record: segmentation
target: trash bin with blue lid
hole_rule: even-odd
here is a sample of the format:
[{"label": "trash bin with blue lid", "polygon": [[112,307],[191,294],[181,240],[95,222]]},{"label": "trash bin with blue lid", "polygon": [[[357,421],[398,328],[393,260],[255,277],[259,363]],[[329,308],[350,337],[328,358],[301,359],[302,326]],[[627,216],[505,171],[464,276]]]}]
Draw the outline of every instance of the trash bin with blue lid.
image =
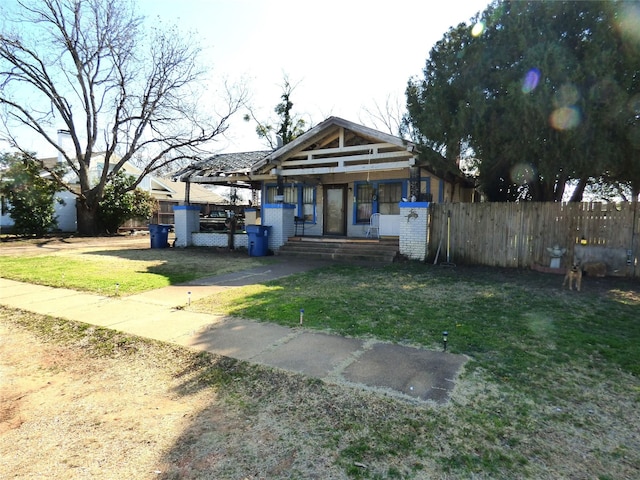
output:
[{"label": "trash bin with blue lid", "polygon": [[168,234],[170,229],[170,225],[154,224],[149,224],[149,229],[151,244],[151,248],[166,248],[169,246],[168,241]]},{"label": "trash bin with blue lid", "polygon": [[255,257],[268,255],[268,242],[270,226],[256,225],[246,225],[245,229],[249,238],[248,239],[248,248],[249,256],[253,256]]}]

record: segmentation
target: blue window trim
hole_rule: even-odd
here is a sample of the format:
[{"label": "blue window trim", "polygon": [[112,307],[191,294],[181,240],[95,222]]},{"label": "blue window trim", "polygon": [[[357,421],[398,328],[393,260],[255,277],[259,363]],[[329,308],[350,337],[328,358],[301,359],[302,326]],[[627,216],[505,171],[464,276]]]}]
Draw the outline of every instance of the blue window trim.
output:
[{"label": "blue window trim", "polygon": [[[395,183],[401,183],[402,185],[401,196],[406,198],[408,189],[408,179],[388,179],[390,180],[364,181],[354,181],[353,203],[352,214],[352,225],[362,225],[368,223],[368,220],[357,222],[357,191],[360,186],[370,184],[377,193],[380,184]],[[372,201],[372,213],[378,213],[379,207],[376,194],[376,198]]]},{"label": "blue window trim", "polygon": [[443,203],[444,201],[444,197],[445,183],[443,179],[440,179],[439,184],[439,192],[438,196],[439,200],[439,203]]},{"label": "blue window trim", "polygon": [[[297,203],[295,206],[297,217],[302,212],[303,214],[303,209],[304,187],[313,187],[313,221],[305,221],[305,224],[316,224],[317,220],[317,186],[314,185],[286,183],[282,187],[295,187],[297,191],[296,193]],[[277,188],[277,183],[265,183],[263,186],[262,197],[266,199],[267,197],[267,192],[269,188]]]}]

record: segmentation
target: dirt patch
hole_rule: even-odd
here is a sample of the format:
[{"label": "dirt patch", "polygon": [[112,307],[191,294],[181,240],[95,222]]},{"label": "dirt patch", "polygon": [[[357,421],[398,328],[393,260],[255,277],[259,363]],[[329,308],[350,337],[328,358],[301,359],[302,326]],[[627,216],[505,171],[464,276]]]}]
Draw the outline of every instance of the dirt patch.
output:
[{"label": "dirt patch", "polygon": [[11,472],[12,478],[148,478],[162,471],[159,463],[162,453],[170,448],[189,421],[190,413],[202,409],[209,400],[205,392],[191,396],[186,400],[171,393],[172,377],[165,368],[155,366],[144,355],[120,359],[91,357],[76,348],[43,343],[31,334],[0,323],[0,459],[0,471]]},{"label": "dirt patch", "polygon": [[55,236],[40,238],[27,239],[20,237],[5,237],[0,242],[0,255],[18,255],[25,254],[32,255],[56,253],[54,252],[88,249],[129,249],[150,248],[150,240],[148,235],[119,235],[100,237],[90,237],[70,236]]}]

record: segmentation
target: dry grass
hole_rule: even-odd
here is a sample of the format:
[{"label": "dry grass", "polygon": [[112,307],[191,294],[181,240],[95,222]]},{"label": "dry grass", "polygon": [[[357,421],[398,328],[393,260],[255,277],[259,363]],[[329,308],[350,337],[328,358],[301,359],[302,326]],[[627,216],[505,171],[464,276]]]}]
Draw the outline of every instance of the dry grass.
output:
[{"label": "dry grass", "polygon": [[[248,478],[506,478],[565,479],[590,478],[633,479],[639,474],[640,389],[637,378],[625,373],[612,377],[591,366],[568,365],[558,373],[563,381],[549,386],[554,402],[537,402],[504,384],[494,383],[482,368],[474,368],[463,374],[447,406],[405,402],[366,391],[326,383],[293,374],[166,345],[87,326],[5,309],[0,317],[0,363],[2,406],[0,417],[0,470],[21,479],[38,477],[110,479],[129,478],[193,479]],[[578,396],[565,397],[566,392],[583,392]]]}]

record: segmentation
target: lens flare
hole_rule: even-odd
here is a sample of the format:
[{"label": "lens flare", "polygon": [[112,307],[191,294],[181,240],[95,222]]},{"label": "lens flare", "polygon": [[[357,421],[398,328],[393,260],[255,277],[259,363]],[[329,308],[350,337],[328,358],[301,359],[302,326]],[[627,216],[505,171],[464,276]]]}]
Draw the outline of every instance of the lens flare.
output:
[{"label": "lens flare", "polygon": [[576,86],[572,84],[563,84],[558,90],[554,98],[554,102],[555,106],[560,108],[565,107],[569,107],[575,104],[580,98],[580,94]]},{"label": "lens flare", "polygon": [[577,107],[574,106],[570,107],[560,107],[553,111],[549,120],[551,126],[557,130],[569,130],[577,127],[581,121],[581,115],[580,111]]},{"label": "lens flare", "polygon": [[478,22],[472,27],[471,34],[474,37],[479,37],[483,33],[485,29],[485,25],[484,22]]},{"label": "lens flare", "polygon": [[510,173],[510,177],[513,182],[519,185],[524,185],[530,183],[535,179],[536,171],[532,165],[524,163],[518,163],[511,168]]},{"label": "lens flare", "polygon": [[617,26],[621,33],[624,40],[629,43],[634,44],[638,47],[640,47],[640,5],[632,2],[626,2],[622,4],[618,17],[620,19]]},{"label": "lens flare", "polygon": [[539,69],[533,68],[526,73],[522,83],[522,92],[526,94],[532,92],[537,86],[541,77],[541,73]]}]

